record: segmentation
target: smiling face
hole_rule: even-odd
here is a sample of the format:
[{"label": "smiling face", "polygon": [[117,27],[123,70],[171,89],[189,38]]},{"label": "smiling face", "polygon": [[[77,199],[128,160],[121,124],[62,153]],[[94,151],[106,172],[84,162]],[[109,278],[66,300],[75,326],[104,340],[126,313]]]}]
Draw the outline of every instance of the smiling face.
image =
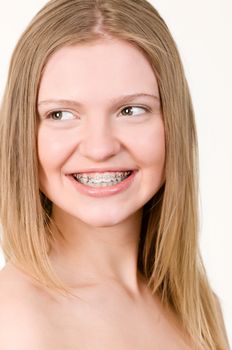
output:
[{"label": "smiling face", "polygon": [[[81,221],[91,226],[111,226],[121,222],[126,219],[135,217],[161,186],[164,180],[165,146],[164,128],[160,106],[158,86],[156,78],[150,65],[145,57],[138,49],[127,42],[117,39],[113,39],[60,48],[49,60],[44,71],[39,89],[38,104],[39,119],[38,134],[39,177],[41,191],[53,202],[53,206],[59,214]],[[84,170],[84,169],[137,169],[136,174],[132,182],[124,189],[110,195],[93,196],[80,190],[76,187],[76,182],[70,174],[75,174]]]}]

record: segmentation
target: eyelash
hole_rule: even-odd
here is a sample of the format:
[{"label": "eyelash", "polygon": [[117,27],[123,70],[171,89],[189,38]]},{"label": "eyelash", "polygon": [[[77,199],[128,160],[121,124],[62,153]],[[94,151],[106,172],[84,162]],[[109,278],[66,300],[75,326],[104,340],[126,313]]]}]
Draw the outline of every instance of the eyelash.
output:
[{"label": "eyelash", "polygon": [[138,108],[143,109],[147,112],[149,112],[149,109],[143,106],[129,106],[131,105],[125,107],[120,111],[122,112],[124,110],[132,108]]},{"label": "eyelash", "polygon": [[[57,114],[55,113],[65,112],[72,113],[71,111],[65,110],[55,110],[47,114],[46,118],[48,119],[52,119],[52,115]],[[149,112],[150,110],[149,108],[142,106],[133,106],[129,105],[125,107],[121,110],[121,112],[127,109],[136,108],[144,109],[146,111],[144,112]],[[60,121],[60,119],[55,119],[56,121]],[[125,116],[129,116],[131,115],[127,115]]]}]

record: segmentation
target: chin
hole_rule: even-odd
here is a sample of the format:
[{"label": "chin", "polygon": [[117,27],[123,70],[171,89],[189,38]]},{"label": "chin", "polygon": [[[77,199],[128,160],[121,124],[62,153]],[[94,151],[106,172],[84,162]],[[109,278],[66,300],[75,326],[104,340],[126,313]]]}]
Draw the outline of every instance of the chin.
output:
[{"label": "chin", "polygon": [[108,214],[106,215],[102,216],[102,217],[98,215],[96,216],[89,216],[87,217],[85,216],[81,217],[79,215],[77,219],[82,221],[85,224],[94,227],[112,227],[121,223],[127,219],[127,217],[123,216],[112,216],[112,217]]}]

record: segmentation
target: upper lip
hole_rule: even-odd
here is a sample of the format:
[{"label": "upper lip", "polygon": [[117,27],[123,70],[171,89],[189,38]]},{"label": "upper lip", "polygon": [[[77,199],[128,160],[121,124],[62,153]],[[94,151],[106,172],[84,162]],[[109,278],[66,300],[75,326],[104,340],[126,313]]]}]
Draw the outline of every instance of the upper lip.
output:
[{"label": "upper lip", "polygon": [[130,171],[134,171],[137,169],[122,167],[117,167],[119,168],[113,167],[108,167],[106,168],[91,168],[78,170],[78,171],[73,173],[73,174],[84,173],[92,173],[97,172],[95,173],[111,172],[115,172]]}]

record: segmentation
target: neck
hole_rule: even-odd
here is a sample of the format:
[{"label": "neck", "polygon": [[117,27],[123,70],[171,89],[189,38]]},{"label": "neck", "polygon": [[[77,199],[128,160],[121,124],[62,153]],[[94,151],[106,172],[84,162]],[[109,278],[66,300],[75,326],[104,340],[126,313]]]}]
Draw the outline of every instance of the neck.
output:
[{"label": "neck", "polygon": [[138,272],[137,264],[138,254],[138,248],[141,225],[142,211],[137,212],[137,213],[116,225],[107,227],[93,227],[64,212],[59,207],[54,207],[52,217],[62,235],[57,232],[55,234],[56,241],[52,247],[50,254],[50,260],[56,272],[61,279],[71,287],[85,286],[90,284],[109,283],[115,282],[136,293],[140,289],[139,285],[141,276]]}]

